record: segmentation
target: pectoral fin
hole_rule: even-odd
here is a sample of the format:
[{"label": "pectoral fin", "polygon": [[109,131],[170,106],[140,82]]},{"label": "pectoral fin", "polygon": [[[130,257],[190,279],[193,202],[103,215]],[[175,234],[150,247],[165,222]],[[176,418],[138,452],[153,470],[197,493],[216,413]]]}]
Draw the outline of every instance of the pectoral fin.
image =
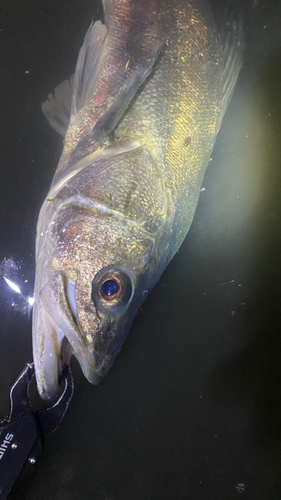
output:
[{"label": "pectoral fin", "polygon": [[233,92],[242,64],[243,42],[243,28],[241,19],[233,21],[225,22],[225,27],[221,36],[223,44],[223,60],[222,79],[223,93],[221,105],[221,111],[217,125],[217,133],[218,131],[227,108],[232,96]]},{"label": "pectoral fin", "polygon": [[42,105],[42,110],[51,127],[57,132],[64,137],[70,121],[70,115],[72,95],[72,79],[63,81],[59,86],[54,89],[54,94],[48,94],[48,98]]},{"label": "pectoral fin", "polygon": [[83,108],[84,106],[90,98],[94,91],[99,74],[99,68],[102,57],[104,44],[108,31],[105,25],[102,24],[100,20],[91,25],[87,32],[82,46],[80,50],[75,70],[73,85],[73,95],[71,113],[73,115]]},{"label": "pectoral fin", "polygon": [[153,55],[142,65],[139,68],[137,67],[131,72],[117,95],[115,100],[112,105],[108,107],[107,111],[100,118],[93,129],[93,137],[99,139],[110,135],[123,115],[136,93],[145,81],[153,69],[161,51],[161,47],[158,47]]},{"label": "pectoral fin", "polygon": [[49,94],[47,99],[42,105],[42,110],[52,128],[64,137],[66,133],[70,120],[71,116],[75,115],[83,107],[90,97],[96,84],[98,77],[98,69],[102,54],[102,47],[107,34],[107,29],[99,20],[96,23],[91,25],[85,37],[84,42],[79,54],[74,76],[70,80],[66,80],[56,87],[53,94]]}]

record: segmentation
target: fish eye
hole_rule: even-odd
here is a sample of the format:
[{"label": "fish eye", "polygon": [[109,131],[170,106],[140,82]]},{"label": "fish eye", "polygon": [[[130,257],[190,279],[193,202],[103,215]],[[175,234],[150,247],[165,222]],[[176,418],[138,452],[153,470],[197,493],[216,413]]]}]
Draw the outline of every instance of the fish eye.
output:
[{"label": "fish eye", "polygon": [[104,281],[101,287],[101,291],[105,298],[106,297],[113,297],[118,293],[120,286],[118,282],[114,279],[109,279],[105,281]]},{"label": "fish eye", "polygon": [[118,278],[114,276],[108,278],[106,275],[104,282],[102,279],[101,281],[99,289],[99,293],[102,299],[106,301],[110,301],[115,300],[120,295],[122,287],[122,284]]},{"label": "fish eye", "polygon": [[98,272],[92,283],[92,299],[95,303],[98,302],[98,307],[104,308],[109,309],[107,308],[113,309],[121,307],[127,304],[132,294],[132,285],[129,276],[122,270],[110,269],[106,268]]}]

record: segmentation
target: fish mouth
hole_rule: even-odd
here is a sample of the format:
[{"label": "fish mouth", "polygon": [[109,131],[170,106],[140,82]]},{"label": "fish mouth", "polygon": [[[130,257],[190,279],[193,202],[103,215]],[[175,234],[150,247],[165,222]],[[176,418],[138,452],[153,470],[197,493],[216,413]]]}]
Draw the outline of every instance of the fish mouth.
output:
[{"label": "fish mouth", "polygon": [[69,363],[71,356],[75,355],[80,365],[84,375],[90,383],[97,385],[108,372],[119,350],[114,352],[112,345],[116,333],[109,329],[110,325],[108,320],[101,321],[98,329],[92,337],[92,342],[88,342],[79,327],[75,305],[67,288],[67,277],[62,273],[58,273],[44,285],[40,292],[34,309],[33,342],[33,349],[37,384],[40,395],[45,399],[52,399],[59,392],[58,378],[65,363]]}]

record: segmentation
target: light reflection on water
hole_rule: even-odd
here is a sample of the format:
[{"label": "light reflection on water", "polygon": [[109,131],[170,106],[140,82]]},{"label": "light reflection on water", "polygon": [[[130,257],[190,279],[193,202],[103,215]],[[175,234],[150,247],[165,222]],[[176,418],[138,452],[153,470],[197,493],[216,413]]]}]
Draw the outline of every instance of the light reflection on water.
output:
[{"label": "light reflection on water", "polygon": [[25,275],[25,266],[23,261],[16,261],[12,258],[4,258],[0,265],[0,298],[5,301],[5,306],[13,308],[14,312],[23,315],[30,316],[34,300],[33,292],[30,288],[29,281]]}]

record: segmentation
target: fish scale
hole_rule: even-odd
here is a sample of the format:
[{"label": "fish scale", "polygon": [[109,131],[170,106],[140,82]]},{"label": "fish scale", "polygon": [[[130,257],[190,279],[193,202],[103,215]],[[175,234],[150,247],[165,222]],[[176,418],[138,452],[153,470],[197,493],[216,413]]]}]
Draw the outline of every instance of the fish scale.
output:
[{"label": "fish scale", "polygon": [[[228,38],[220,35],[208,4],[205,0],[182,1],[138,0],[104,0],[105,26],[99,21],[90,26],[79,54],[74,77],[60,85],[42,106],[45,116],[56,130],[65,136],[64,147],[50,190],[41,208],[37,227],[35,297],[33,313],[33,352],[38,391],[45,400],[55,396],[58,390],[58,378],[64,362],[68,362],[72,354],[76,356],[87,379],[96,385],[107,374],[127,335],[131,324],[140,306],[181,244],[192,222],[202,182],[222,119],[230,99],[241,65],[241,25],[234,22],[229,25]],[[67,121],[67,102],[71,121]]]},{"label": "fish scale", "polygon": [[[93,166],[86,168],[78,179],[73,179],[72,187],[75,187],[83,197],[129,220],[135,221],[142,227],[152,234],[158,230],[157,223],[165,211],[165,204],[166,200],[156,171],[151,164],[145,152],[141,149],[137,149],[131,153],[120,154],[117,161],[115,157],[109,159],[104,159],[99,163],[106,162],[107,168],[97,175],[93,175]],[[134,161],[135,168],[131,170],[130,165],[130,161]]]},{"label": "fish scale", "polygon": [[[198,2],[189,3],[187,12],[185,2],[181,2],[175,15],[179,20],[170,36],[168,44],[154,77],[147,84],[116,132],[117,136],[125,135],[132,129],[134,122],[138,123],[138,131],[142,138],[149,137],[152,143],[158,167],[164,178],[165,188],[171,190],[173,202],[175,206],[175,248],[181,243],[192,221],[202,182],[212,149],[218,121],[221,111],[220,107],[223,93],[222,69],[224,64],[224,52],[218,36],[206,27],[206,12],[213,25],[213,21],[208,5],[204,10],[204,17],[197,8]],[[165,76],[170,67],[172,72],[168,81]],[[188,144],[185,144],[185,138],[189,138]],[[147,116],[153,117],[147,121]]]}]

